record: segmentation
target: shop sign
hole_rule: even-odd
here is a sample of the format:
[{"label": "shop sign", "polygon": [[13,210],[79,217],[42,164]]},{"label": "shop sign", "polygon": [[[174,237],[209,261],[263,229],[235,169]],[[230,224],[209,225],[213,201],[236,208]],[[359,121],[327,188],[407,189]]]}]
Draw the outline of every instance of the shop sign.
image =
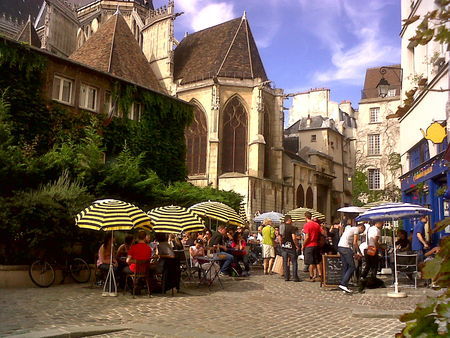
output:
[{"label": "shop sign", "polygon": [[430,166],[429,167],[419,172],[413,176],[413,181],[416,181],[425,176],[433,172],[433,168],[434,167]]}]

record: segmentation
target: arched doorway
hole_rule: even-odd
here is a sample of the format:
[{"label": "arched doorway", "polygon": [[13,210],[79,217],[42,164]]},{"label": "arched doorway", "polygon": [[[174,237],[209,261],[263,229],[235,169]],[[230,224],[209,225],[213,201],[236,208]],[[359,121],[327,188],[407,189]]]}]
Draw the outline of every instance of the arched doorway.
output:
[{"label": "arched doorway", "polygon": [[296,196],[296,206],[297,208],[304,207],[305,199],[304,190],[301,184],[300,184],[297,189]]},{"label": "arched doorway", "polygon": [[306,194],[306,207],[309,208],[313,208],[313,192],[311,187],[308,187]]},{"label": "arched doorway", "polygon": [[240,99],[235,95],[226,105],[223,112],[222,147],[222,163],[221,167],[223,173],[231,172],[246,173],[247,165],[247,127],[248,123],[247,112]]},{"label": "arched doorway", "polygon": [[194,113],[194,118],[191,124],[185,129],[186,148],[186,160],[188,175],[197,175],[206,174],[207,143],[207,133],[208,135],[206,117],[203,111],[195,104]]}]

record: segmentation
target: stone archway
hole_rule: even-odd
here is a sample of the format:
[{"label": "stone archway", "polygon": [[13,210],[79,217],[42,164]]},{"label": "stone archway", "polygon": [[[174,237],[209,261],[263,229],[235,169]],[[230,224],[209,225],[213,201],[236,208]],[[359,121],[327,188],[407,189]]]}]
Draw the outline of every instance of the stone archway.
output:
[{"label": "stone archway", "polygon": [[313,192],[311,187],[308,187],[306,194],[306,207],[312,209],[314,204],[313,199]]},{"label": "stone archway", "polygon": [[304,190],[301,184],[300,183],[297,189],[296,196],[296,206],[297,208],[304,207],[305,203],[305,195]]}]

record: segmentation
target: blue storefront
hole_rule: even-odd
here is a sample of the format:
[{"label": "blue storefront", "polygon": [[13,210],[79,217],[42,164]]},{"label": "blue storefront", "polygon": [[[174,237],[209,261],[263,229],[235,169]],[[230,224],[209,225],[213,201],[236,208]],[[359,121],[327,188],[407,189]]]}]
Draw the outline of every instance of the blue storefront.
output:
[{"label": "blue storefront", "polygon": [[[427,160],[409,172],[400,177],[401,182],[402,198],[404,202],[419,204],[427,207],[433,210],[430,221],[431,228],[434,228],[434,224],[445,218],[450,216],[450,193],[447,182],[450,182],[450,172],[447,166],[449,163],[444,158],[444,152],[441,153]],[[440,238],[450,234],[450,228],[448,227],[444,230],[432,235],[432,244],[437,244]],[[405,231],[411,231],[416,220],[405,220],[403,223]]]}]

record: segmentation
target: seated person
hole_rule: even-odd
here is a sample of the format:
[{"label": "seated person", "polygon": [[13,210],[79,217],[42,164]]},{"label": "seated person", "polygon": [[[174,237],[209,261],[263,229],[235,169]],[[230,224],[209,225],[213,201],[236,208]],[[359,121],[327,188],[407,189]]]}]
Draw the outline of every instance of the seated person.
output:
[{"label": "seated person", "polygon": [[124,267],[122,266],[126,265],[126,259],[128,255],[128,251],[131,247],[134,239],[132,235],[127,235],[125,238],[124,243],[120,246],[119,247],[117,251],[116,258],[120,266]]},{"label": "seated person", "polygon": [[126,268],[123,270],[129,273],[136,272],[136,261],[141,260],[147,260],[150,264],[151,248],[147,244],[145,240],[146,239],[146,235],[145,231],[139,231],[137,239],[138,241],[136,244],[132,245],[128,252],[127,260],[126,261],[129,265],[129,271],[126,271]]},{"label": "seated person", "polygon": [[163,274],[165,289],[163,292],[172,288],[179,290],[179,285],[181,274],[180,266],[180,262],[172,248],[168,242],[168,238],[167,234],[161,233],[156,233],[155,237],[158,242],[157,253],[159,260],[156,270],[157,273],[161,273]]},{"label": "seated person", "polygon": [[199,239],[197,239],[194,246],[191,246],[189,250],[190,255],[193,268],[194,267],[198,267],[199,265],[199,263],[197,257],[200,257],[205,256],[205,250],[203,240]]},{"label": "seated person", "polygon": [[194,245],[195,243],[196,237],[197,239],[197,234],[193,232],[191,233],[189,233],[188,236],[187,240],[185,241],[184,245],[189,246],[189,247]]},{"label": "seated person", "polygon": [[233,237],[233,241],[231,245],[233,249],[236,249],[233,253],[235,260],[237,263],[241,261],[243,262],[244,266],[244,272],[241,274],[244,276],[248,276],[249,274],[249,262],[246,248],[247,244],[245,240],[244,240],[242,236],[242,232],[235,232],[234,236]]},{"label": "seated person", "polygon": [[209,247],[214,247],[216,251],[218,251],[219,255],[224,258],[224,261],[221,268],[221,275],[230,275],[229,268],[234,259],[232,255],[226,252],[227,248],[225,244],[226,228],[224,225],[219,225],[217,232],[214,232],[209,242]]},{"label": "seated person", "polygon": [[395,243],[396,247],[396,250],[399,252],[406,252],[411,250],[411,246],[409,241],[407,237],[407,232],[404,230],[400,229],[397,233],[398,239]]},{"label": "seated person", "polygon": [[173,233],[169,235],[169,241],[168,239],[169,244],[173,249],[174,250],[183,250],[183,243],[182,245],[180,238],[175,234]]},{"label": "seated person", "polygon": [[117,271],[117,268],[118,264],[114,254],[113,247],[113,241],[114,241],[113,237],[109,234],[107,234],[104,239],[103,243],[100,247],[98,253],[97,267],[99,270],[106,271],[106,273],[109,269],[111,261],[111,256],[112,258],[112,263],[114,267],[114,271]]}]

